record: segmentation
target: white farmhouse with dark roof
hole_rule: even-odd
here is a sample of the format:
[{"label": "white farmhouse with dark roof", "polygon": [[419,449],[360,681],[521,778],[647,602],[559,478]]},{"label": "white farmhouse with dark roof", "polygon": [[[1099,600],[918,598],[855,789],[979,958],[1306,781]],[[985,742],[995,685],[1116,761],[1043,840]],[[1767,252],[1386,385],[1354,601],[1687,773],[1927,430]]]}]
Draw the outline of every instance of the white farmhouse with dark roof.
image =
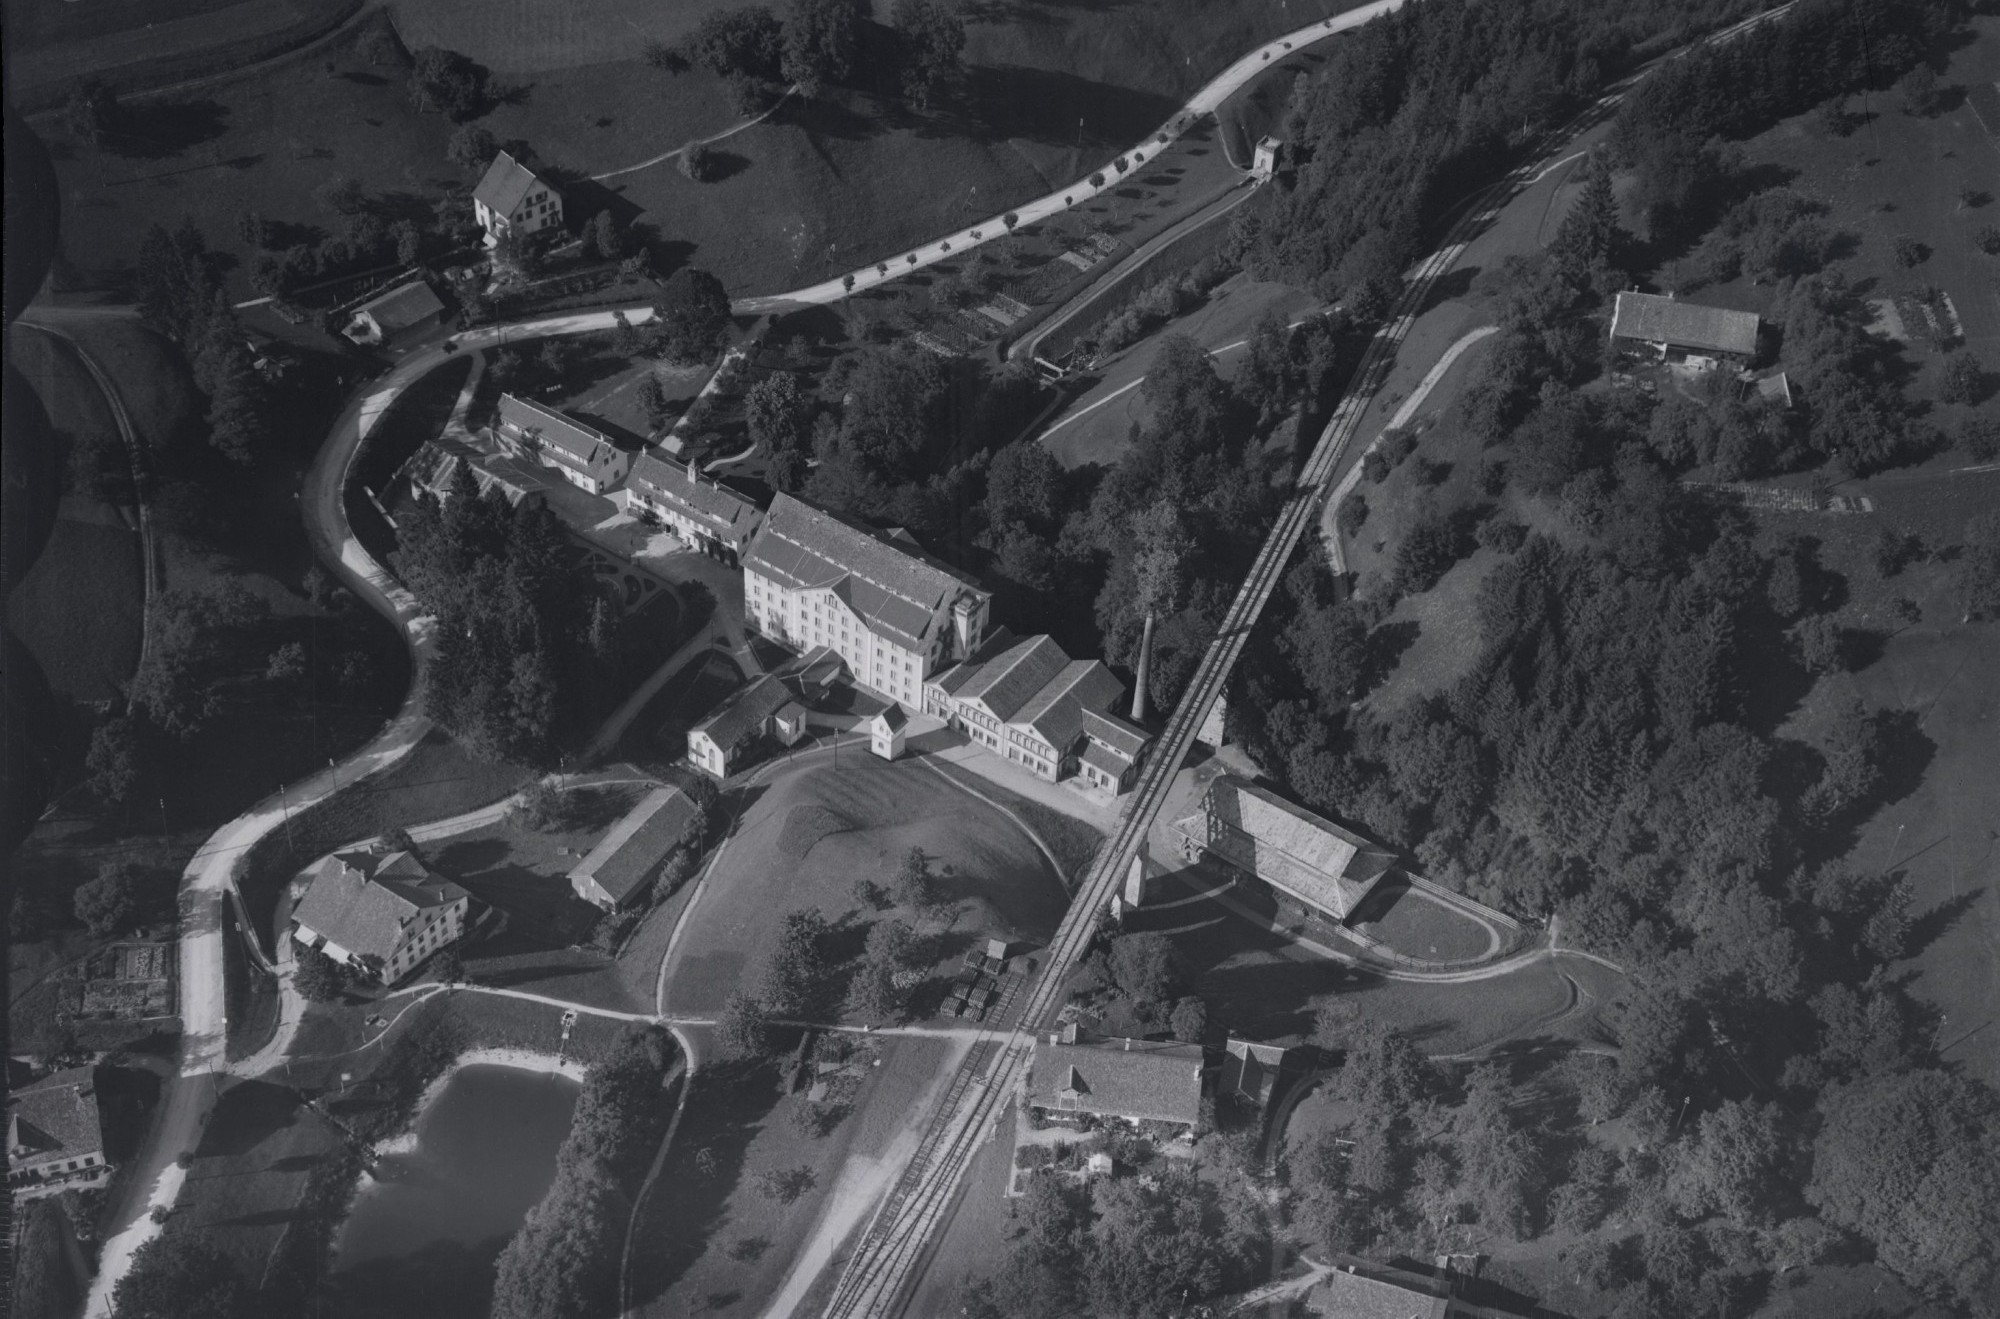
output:
[{"label": "white farmhouse with dark roof", "polygon": [[756,503],[711,479],[704,480],[693,463],[681,464],[646,451],[633,460],[624,491],[624,507],[629,514],[654,517],[698,549],[729,564],[737,565],[764,517]]},{"label": "white farmhouse with dark roof", "polygon": [[379,978],[383,985],[392,985],[434,953],[458,940],[464,932],[470,897],[462,887],[431,873],[413,853],[401,850],[386,853],[346,852],[326,857],[315,869],[309,888],[293,912],[292,936],[299,944],[317,949],[338,962]]},{"label": "white farmhouse with dark roof", "polygon": [[839,654],[858,683],[912,710],[922,709],[925,680],[945,665],[972,656],[985,636],[992,594],[923,551],[907,533],[883,533],[867,529],[783,493],[776,498],[743,559],[746,610],[752,627],[796,651],[825,646]]},{"label": "white farmhouse with dark roof", "polygon": [[562,222],[562,198],[555,185],[538,175],[503,150],[494,159],[474,191],[473,198],[476,219],[486,233],[487,246],[492,246],[504,234],[511,231],[529,235]]},{"label": "white farmhouse with dark roof", "polygon": [[1621,291],[1617,296],[1610,334],[1614,345],[1624,351],[1649,353],[1661,360],[1710,367],[1722,362],[1742,366],[1756,357],[1760,320],[1754,313],[1678,301],[1671,296]]},{"label": "white farmhouse with dark roof", "polygon": [[631,456],[615,446],[607,436],[553,409],[509,394],[502,394],[498,412],[498,431],[502,439],[521,447],[546,466],[551,467],[572,484],[594,495],[604,495],[625,479],[631,467]]},{"label": "white farmhouse with dark roof", "polygon": [[8,1182],[12,1198],[18,1202],[58,1193],[69,1188],[84,1189],[101,1184],[112,1171],[104,1156],[94,1068],[82,1067],[60,1071],[13,1090],[8,1100],[7,1126]]}]

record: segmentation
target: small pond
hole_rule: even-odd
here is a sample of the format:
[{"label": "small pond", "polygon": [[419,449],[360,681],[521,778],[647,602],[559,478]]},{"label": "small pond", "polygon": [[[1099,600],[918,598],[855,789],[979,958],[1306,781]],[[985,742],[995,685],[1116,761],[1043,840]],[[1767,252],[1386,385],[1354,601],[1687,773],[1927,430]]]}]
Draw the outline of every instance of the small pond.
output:
[{"label": "small pond", "polygon": [[[419,1115],[414,1149],[383,1158],[376,1179],[364,1178],[350,1214],[336,1236],[335,1290],[374,1314],[385,1294],[400,1297],[410,1314],[444,1314],[464,1308],[482,1315],[490,1294],[493,1260],[553,1180],[557,1152],[568,1132],[580,1086],[564,1077],[481,1063],[458,1070]],[[456,1304],[438,1305],[437,1291],[447,1292]]]}]

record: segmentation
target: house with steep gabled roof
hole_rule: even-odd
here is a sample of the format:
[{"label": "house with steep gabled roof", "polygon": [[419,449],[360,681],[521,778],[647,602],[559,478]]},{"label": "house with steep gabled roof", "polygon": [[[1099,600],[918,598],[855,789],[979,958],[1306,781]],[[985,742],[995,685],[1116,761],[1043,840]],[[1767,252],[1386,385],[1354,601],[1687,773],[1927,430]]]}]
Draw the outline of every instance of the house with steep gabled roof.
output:
[{"label": "house with steep gabled roof", "polygon": [[865,722],[865,728],[869,735],[871,753],[886,760],[895,760],[902,755],[905,747],[908,719],[900,706],[890,704]]},{"label": "house with steep gabled roof", "polygon": [[1200,1124],[1206,1058],[1200,1045],[1115,1038],[1085,1040],[1073,1026],[1037,1041],[1027,1083],[1026,1105],[1045,1120],[1071,1122],[1086,1117],[1135,1123],[1160,1122],[1192,1129]]},{"label": "house with steep gabled roof", "polygon": [[608,437],[552,408],[509,394],[501,395],[496,426],[502,439],[519,446],[542,464],[557,471],[565,480],[593,495],[605,495],[627,477],[633,459],[617,447]]},{"label": "house with steep gabled roof", "polygon": [[756,503],[712,478],[704,478],[692,462],[678,463],[649,452],[642,453],[633,461],[622,496],[627,513],[658,520],[694,547],[732,566],[738,563],[764,517]]},{"label": "house with steep gabled roof", "polygon": [[668,786],[649,793],[616,823],[568,875],[576,896],[607,911],[616,911],[642,892],[674,849],[684,844],[697,822],[698,809],[688,795]]},{"label": "house with steep gabled roof", "polygon": [[562,194],[557,186],[504,151],[498,152],[473,192],[475,218],[486,234],[486,245],[491,247],[508,232],[531,234],[562,223]]},{"label": "house with steep gabled roof", "polygon": [[386,852],[340,852],[325,858],[316,866],[305,895],[293,910],[290,935],[300,945],[316,949],[342,964],[393,985],[433,954],[464,936],[470,896],[457,884],[433,874],[412,851],[398,850]]},{"label": "house with steep gabled roof", "polygon": [[743,557],[746,610],[751,627],[798,652],[824,646],[838,653],[857,683],[914,711],[923,708],[925,680],[945,665],[972,655],[985,636],[992,595],[970,578],[926,553],[906,531],[876,531],[786,494],[777,495]]},{"label": "house with steep gabled roof", "polygon": [[8,1179],[10,1192],[17,1202],[101,1184],[113,1169],[106,1159],[93,1067],[79,1067],[59,1071],[13,1090],[8,1099],[7,1124]]}]

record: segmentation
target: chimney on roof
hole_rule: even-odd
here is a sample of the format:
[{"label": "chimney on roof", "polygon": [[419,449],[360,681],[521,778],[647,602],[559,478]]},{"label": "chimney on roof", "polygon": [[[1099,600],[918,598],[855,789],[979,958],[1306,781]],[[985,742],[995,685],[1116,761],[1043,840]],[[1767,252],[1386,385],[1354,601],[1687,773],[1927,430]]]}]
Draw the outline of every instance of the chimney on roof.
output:
[{"label": "chimney on roof", "polygon": [[1142,724],[1146,721],[1149,696],[1149,674],[1155,619],[1153,611],[1149,609],[1145,617],[1139,661],[1135,678],[1135,688],[1131,712],[1133,721]]},{"label": "chimney on roof", "polygon": [[687,462],[687,471],[689,484],[694,485],[698,484],[696,466],[691,454]]}]

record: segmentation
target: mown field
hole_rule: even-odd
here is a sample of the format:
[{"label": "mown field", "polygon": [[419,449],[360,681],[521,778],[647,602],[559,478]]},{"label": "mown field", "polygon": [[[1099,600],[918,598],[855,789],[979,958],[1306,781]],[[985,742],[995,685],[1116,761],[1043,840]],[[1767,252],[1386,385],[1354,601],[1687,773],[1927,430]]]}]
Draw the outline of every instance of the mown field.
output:
[{"label": "mown field", "polygon": [[[1339,0],[1302,0],[1296,9],[1243,0],[1174,0],[1108,9],[1027,0],[967,6],[967,73],[961,86],[920,113],[895,92],[895,71],[881,66],[809,104],[791,100],[770,119],[719,144],[725,176],[705,186],[683,178],[670,160],[571,190],[577,219],[608,207],[649,226],[664,270],[687,260],[718,273],[736,296],[776,292],[885,255],[1088,173],[1165,121],[1180,98],[1257,41],[1340,10]],[[138,138],[98,150],[47,120],[67,198],[62,251],[86,285],[114,284],[129,267],[147,225],[189,214],[238,265],[231,277],[246,298],[248,259],[236,220],[246,210],[293,224],[329,227],[311,192],[334,174],[355,178],[384,217],[404,215],[474,181],[444,158],[452,124],[409,105],[402,64],[370,65],[356,46],[367,19],[311,51],[149,106]],[[586,177],[622,171],[742,121],[726,86],[707,73],[659,74],[637,58],[646,39],[670,38],[714,5],[708,0],[644,7],[622,0],[510,0],[500,22],[492,6],[462,0],[398,5],[394,18],[408,46],[435,43],[466,51],[494,69],[498,104],[479,122],[547,162]]]}]

